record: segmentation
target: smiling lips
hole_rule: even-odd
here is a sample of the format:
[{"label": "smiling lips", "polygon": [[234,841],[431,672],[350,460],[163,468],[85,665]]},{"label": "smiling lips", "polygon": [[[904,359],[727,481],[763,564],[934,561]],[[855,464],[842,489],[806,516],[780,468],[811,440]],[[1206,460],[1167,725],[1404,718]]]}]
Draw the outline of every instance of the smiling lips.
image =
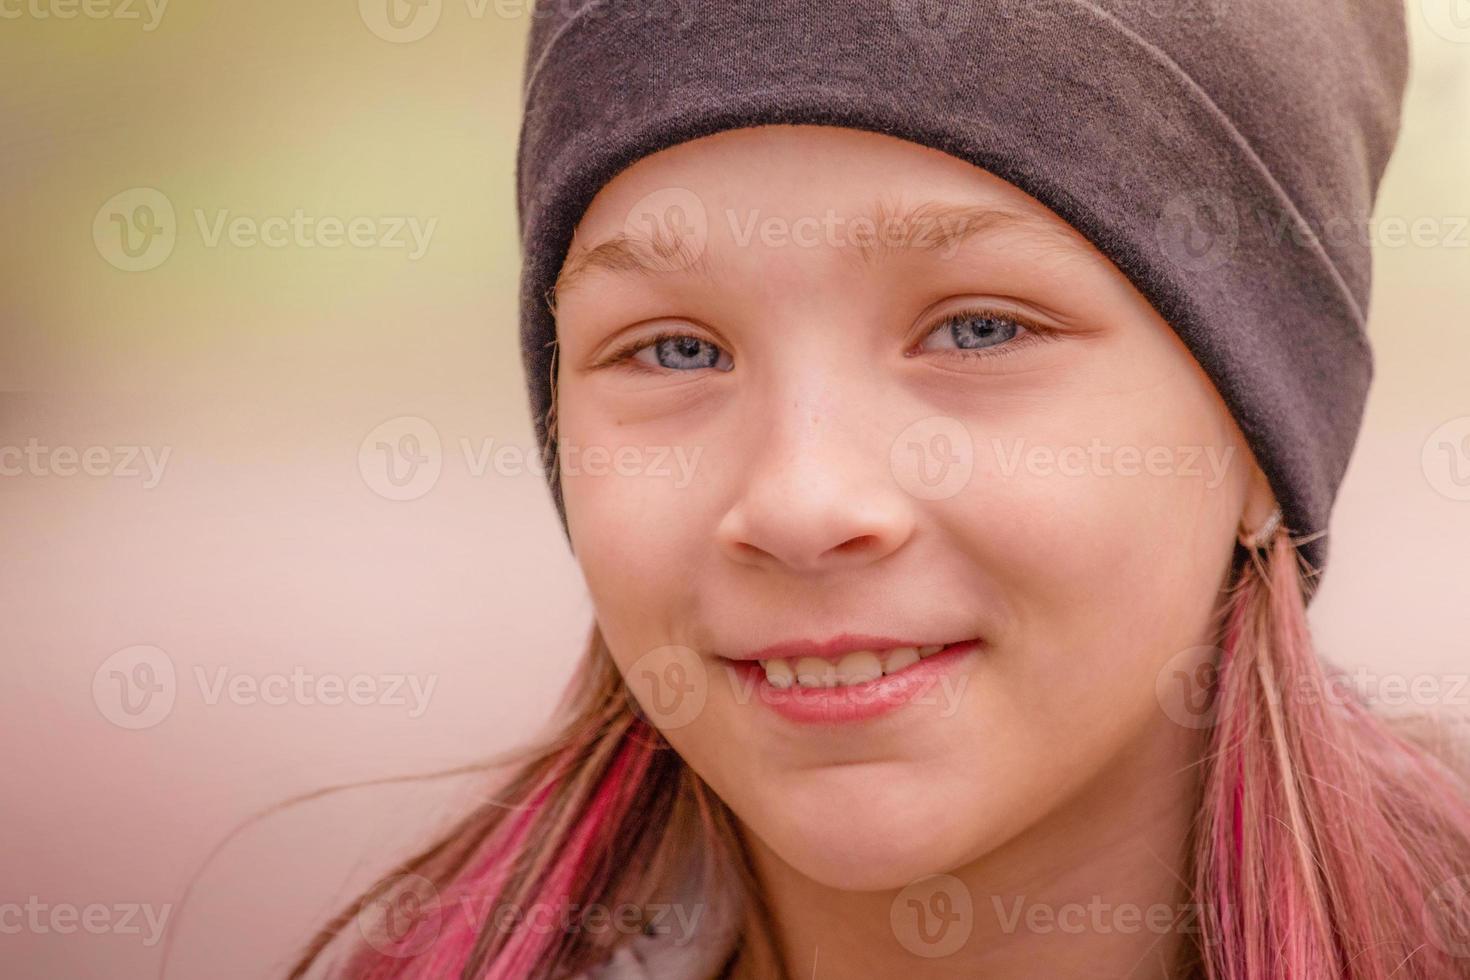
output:
[{"label": "smiling lips", "polygon": [[806,688],[851,686],[894,674],[942,650],[945,644],[932,644],[921,646],[901,646],[885,650],[857,650],[846,653],[836,660],[818,656],[764,659],[759,661],[770,684],[777,688],[788,688],[795,684]]},{"label": "smiling lips", "polygon": [[972,639],[957,642],[921,644],[889,636],[847,633],[824,640],[796,640],[775,644],[747,654],[732,656],[735,661],[758,662],[768,684],[774,688],[839,688],[860,685],[897,674],[952,647],[977,641]]},{"label": "smiling lips", "polygon": [[[979,637],[945,644],[913,644],[882,637],[845,635],[825,642],[801,641],[777,645],[738,658],[727,658],[735,675],[756,683],[753,699],[791,722],[819,726],[876,719],[908,705],[932,704],[936,685],[949,685],[948,701],[958,696],[961,681],[951,684],[950,676],[984,646]],[[910,717],[922,718],[926,715],[907,713]]]}]

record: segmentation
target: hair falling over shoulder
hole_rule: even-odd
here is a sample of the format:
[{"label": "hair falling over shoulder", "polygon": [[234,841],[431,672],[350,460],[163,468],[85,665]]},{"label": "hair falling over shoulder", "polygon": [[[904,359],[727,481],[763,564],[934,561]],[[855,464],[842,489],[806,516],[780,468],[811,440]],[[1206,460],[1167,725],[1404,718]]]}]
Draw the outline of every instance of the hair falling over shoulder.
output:
[{"label": "hair falling over shoulder", "polygon": [[[742,890],[754,895],[753,879],[729,811],[638,711],[595,626],[584,658],[558,709],[559,728],[547,739],[518,751],[510,760],[510,777],[486,801],[433,845],[405,861],[344,909],[320,930],[288,975],[293,978],[319,975],[364,980],[401,980],[458,977],[480,980],[546,980],[574,976],[606,959],[635,929],[516,928],[520,914],[529,909],[631,909],[642,915],[677,890],[678,876],[688,873],[690,855],[705,862],[706,875],[737,876]],[[778,963],[771,949],[761,949],[760,938],[772,934],[759,901],[748,903],[741,943],[741,962]]]},{"label": "hair falling over shoulder", "polygon": [[[1180,980],[1441,980],[1470,977],[1470,775],[1364,703],[1313,650],[1305,616],[1304,569],[1284,530],[1261,552],[1244,556],[1221,608],[1219,656],[1213,683],[1215,717],[1204,744],[1201,798],[1186,875],[1199,922]],[[519,909],[648,908],[674,889],[692,854],[706,862],[706,872],[736,883],[746,898],[736,950],[720,975],[785,979],[773,927],[732,814],[638,711],[596,627],[582,663],[559,709],[559,727],[549,739],[521,751],[497,793],[437,842],[398,867],[344,909],[317,934],[289,975],[381,980],[458,977],[464,980],[547,980],[574,976],[608,958],[630,931],[523,927]]]},{"label": "hair falling over shoulder", "polygon": [[1303,597],[1304,570],[1290,538],[1282,530],[1264,550],[1245,559],[1225,604],[1212,736],[1204,762],[1205,786],[1193,851],[1194,900],[1202,912],[1197,972],[1209,980],[1341,978],[1348,980],[1439,980],[1470,977],[1470,776],[1394,721],[1371,710],[1348,684],[1344,674],[1318,657],[1310,638]]}]

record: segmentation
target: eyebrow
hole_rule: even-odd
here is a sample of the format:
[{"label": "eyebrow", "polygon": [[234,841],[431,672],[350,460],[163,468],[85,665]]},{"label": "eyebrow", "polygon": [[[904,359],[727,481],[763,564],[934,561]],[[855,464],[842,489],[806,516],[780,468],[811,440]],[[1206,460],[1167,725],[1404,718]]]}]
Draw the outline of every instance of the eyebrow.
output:
[{"label": "eyebrow", "polygon": [[[929,201],[907,209],[896,209],[881,202],[843,221],[853,230],[855,253],[863,263],[873,265],[910,247],[925,252],[947,251],[974,239],[1001,232],[1022,232],[1048,250],[1062,249],[1073,254],[1087,241],[1069,225],[1058,219],[1052,222],[1034,213],[1007,208]],[[664,275],[691,274],[709,277],[712,273],[708,250],[700,249],[668,222],[651,235],[636,231],[621,232],[590,248],[580,250],[568,259],[550,292],[551,302],[592,270],[623,276],[654,277]],[[899,231],[898,242],[885,229]],[[858,237],[858,228],[865,229],[865,239]]]}]

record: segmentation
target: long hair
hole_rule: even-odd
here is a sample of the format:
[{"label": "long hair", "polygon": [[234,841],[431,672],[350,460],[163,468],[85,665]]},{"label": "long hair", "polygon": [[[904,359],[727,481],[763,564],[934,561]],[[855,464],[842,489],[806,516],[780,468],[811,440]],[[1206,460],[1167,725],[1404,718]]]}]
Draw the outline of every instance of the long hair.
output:
[{"label": "long hair", "polygon": [[[600,633],[594,626],[584,656],[558,710],[560,723],[552,736],[510,755],[511,775],[495,793],[434,844],[405,861],[342,910],[317,933],[288,976],[304,977],[336,951],[329,975],[364,980],[440,980],[451,977],[481,980],[547,980],[572,976],[603,961],[679,891],[679,877],[690,873],[690,859],[703,862],[704,880],[731,882],[752,900],[742,903],[737,953],[743,964],[760,963],[763,976],[781,977],[769,917],[755,890],[753,873],[730,811],[639,713]],[[633,914],[620,928],[588,928],[574,918],[592,912]]]},{"label": "long hair", "polygon": [[1466,775],[1369,707],[1340,670],[1318,658],[1308,631],[1303,594],[1310,575],[1284,532],[1277,533],[1263,555],[1249,554],[1225,605],[1213,733],[1205,763],[1205,786],[1192,856],[1194,897],[1202,914],[1200,962],[1207,980],[1341,978],[1347,980],[1435,980],[1470,977],[1470,791]]},{"label": "long hair", "polygon": [[[1184,877],[1200,916],[1177,975],[1200,980],[1442,980],[1470,975],[1470,783],[1424,745],[1403,736],[1365,704],[1313,650],[1306,624],[1304,590],[1310,579],[1284,530],[1259,554],[1241,552],[1220,607],[1220,650],[1213,688],[1217,718],[1203,740],[1201,797]],[[536,926],[516,913],[531,908],[645,908],[675,888],[694,854],[716,880],[732,882],[745,898],[735,950],[718,975],[784,978],[774,928],[732,813],[642,717],[595,626],[552,737],[526,750],[497,793],[433,845],[405,862],[325,925],[290,974],[302,978],[337,946],[348,947],[330,966],[331,976],[377,980],[458,977],[462,980],[551,979],[575,975],[608,958],[630,932]]]}]

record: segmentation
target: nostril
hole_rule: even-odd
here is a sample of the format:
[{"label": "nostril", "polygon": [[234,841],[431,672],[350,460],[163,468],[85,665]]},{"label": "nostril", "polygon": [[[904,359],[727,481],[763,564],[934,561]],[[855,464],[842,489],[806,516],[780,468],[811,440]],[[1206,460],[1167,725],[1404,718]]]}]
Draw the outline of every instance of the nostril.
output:
[{"label": "nostril", "polygon": [[837,554],[852,554],[870,550],[879,541],[875,535],[859,535],[833,547],[831,551]]}]

